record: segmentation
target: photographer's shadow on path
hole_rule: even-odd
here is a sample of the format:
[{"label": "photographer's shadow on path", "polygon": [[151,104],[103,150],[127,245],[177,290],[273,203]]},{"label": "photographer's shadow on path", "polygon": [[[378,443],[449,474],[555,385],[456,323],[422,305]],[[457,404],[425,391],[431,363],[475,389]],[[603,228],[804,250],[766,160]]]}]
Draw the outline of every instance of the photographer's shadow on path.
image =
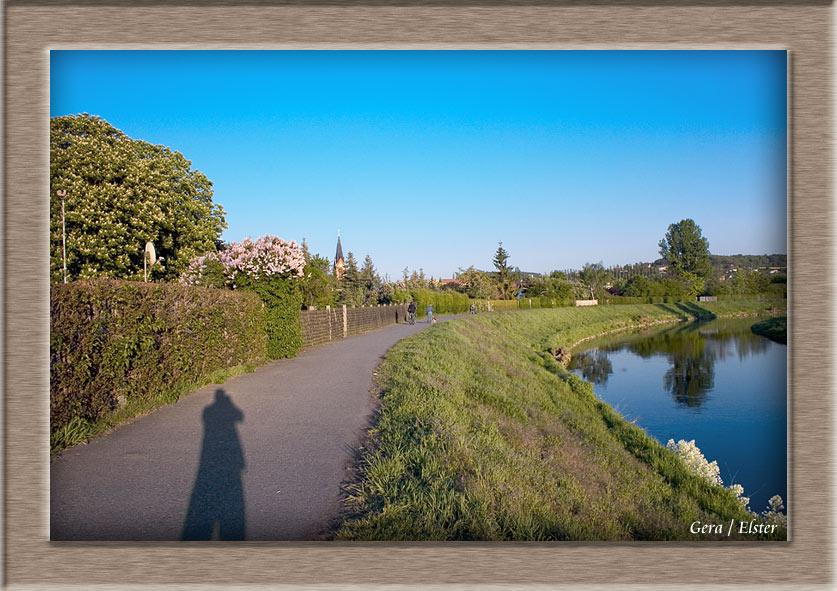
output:
[{"label": "photographer's shadow on path", "polygon": [[245,467],[244,454],[235,423],[243,422],[244,415],[222,388],[215,391],[214,402],[204,408],[202,415],[204,432],[199,465],[181,537],[182,540],[245,540],[245,513],[243,488],[241,474]]}]

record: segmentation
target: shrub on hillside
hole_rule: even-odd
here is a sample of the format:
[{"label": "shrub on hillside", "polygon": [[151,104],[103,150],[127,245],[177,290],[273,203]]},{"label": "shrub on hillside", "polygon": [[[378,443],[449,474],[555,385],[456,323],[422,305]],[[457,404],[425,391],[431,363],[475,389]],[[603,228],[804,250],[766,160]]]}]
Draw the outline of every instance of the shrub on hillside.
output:
[{"label": "shrub on hillside", "polygon": [[144,283],[113,280],[91,280],[51,286],[50,379],[51,431],[59,429],[76,419],[95,421],[101,414],[117,407],[121,401],[165,395],[197,382],[216,371],[238,365],[263,363],[266,355],[265,319],[264,308],[257,295],[168,284]]}]

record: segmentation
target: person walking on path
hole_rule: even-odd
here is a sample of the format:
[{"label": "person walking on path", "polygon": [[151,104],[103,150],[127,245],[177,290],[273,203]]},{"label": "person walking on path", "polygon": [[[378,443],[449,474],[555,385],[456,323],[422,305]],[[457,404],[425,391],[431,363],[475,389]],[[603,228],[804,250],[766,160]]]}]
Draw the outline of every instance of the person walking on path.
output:
[{"label": "person walking on path", "polygon": [[475,304],[471,303],[470,306],[469,310],[470,314],[476,314],[476,308]]},{"label": "person walking on path", "polygon": [[427,318],[427,322],[432,324],[433,320],[433,312],[434,310],[432,304],[428,304],[426,310]]},{"label": "person walking on path", "polygon": [[411,301],[408,305],[407,312],[408,310],[408,320],[411,325],[415,324],[416,312],[417,307],[415,302]]}]

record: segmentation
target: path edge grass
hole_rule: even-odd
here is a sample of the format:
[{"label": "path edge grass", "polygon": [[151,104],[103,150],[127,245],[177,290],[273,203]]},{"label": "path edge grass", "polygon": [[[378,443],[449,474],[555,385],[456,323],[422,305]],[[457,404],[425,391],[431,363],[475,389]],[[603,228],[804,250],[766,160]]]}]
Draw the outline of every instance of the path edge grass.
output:
[{"label": "path edge grass", "polygon": [[159,393],[148,399],[130,399],[123,406],[105,413],[94,422],[76,416],[71,422],[50,434],[50,455],[54,457],[64,451],[78,445],[86,444],[93,438],[104,435],[133,422],[161,408],[177,402],[183,397],[193,393],[206,386],[223,384],[233,377],[253,372],[264,364],[242,364],[216,370],[199,380],[192,381]]}]

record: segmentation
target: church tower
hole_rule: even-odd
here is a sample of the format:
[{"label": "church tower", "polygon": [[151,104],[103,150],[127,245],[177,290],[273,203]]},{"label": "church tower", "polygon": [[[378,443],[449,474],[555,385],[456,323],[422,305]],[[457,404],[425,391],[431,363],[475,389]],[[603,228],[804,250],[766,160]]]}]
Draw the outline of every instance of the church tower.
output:
[{"label": "church tower", "polygon": [[336,253],[335,255],[333,269],[334,275],[336,279],[340,280],[344,277],[346,264],[343,253],[342,248],[339,229],[338,230],[338,236]]}]

